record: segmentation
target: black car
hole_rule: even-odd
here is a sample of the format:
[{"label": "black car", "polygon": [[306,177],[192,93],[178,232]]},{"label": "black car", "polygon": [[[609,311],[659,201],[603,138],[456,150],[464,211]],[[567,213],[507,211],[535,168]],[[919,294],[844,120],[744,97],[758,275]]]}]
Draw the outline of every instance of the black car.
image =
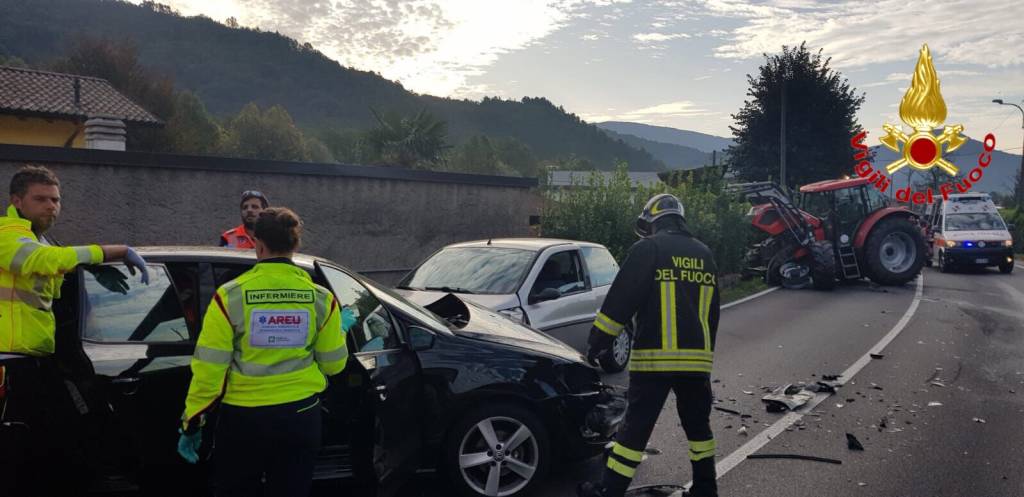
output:
[{"label": "black car", "polygon": [[[536,484],[551,466],[565,460],[599,454],[622,420],[623,402],[583,360],[579,353],[553,338],[521,326],[496,313],[448,295],[424,308],[330,261],[299,255],[294,261],[356,312],[358,320],[347,336],[351,356],[345,371],[331,378],[322,402],[324,414],[323,447],[316,469],[317,487],[340,485],[375,495],[393,495],[418,469],[442,471],[453,489],[468,495],[512,496]],[[173,489],[205,489],[206,463],[186,465],[176,453],[177,429],[190,378],[189,362],[204,314],[217,287],[245,272],[256,262],[252,253],[210,248],[153,247],[139,250],[149,263],[150,285],[142,285],[119,264],[86,267],[68,275],[54,308],[58,321],[58,359],[79,387],[87,416],[69,416],[68,422],[85,440],[71,467],[89,467],[79,474],[52,464],[45,474],[63,477],[90,475],[79,487],[95,493],[138,488],[145,495],[165,495]],[[8,454],[29,454],[31,439],[32,419],[11,418],[34,393],[27,387],[37,361],[24,356],[0,355],[6,378],[0,396],[4,418],[0,424],[0,444]],[[208,459],[212,430],[206,429],[201,458]],[[214,411],[206,426],[218,422]]]}]

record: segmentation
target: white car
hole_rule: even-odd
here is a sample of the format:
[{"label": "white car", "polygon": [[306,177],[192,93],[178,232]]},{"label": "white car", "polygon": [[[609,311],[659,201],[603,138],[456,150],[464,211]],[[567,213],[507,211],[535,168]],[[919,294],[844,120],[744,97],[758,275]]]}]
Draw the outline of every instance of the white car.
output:
[{"label": "white car", "polygon": [[[591,325],[618,271],[618,264],[607,248],[599,244],[579,241],[538,238],[505,238],[458,243],[446,246],[428,258],[403,278],[396,288],[407,296],[424,292],[435,292],[438,299],[449,293],[499,312],[509,318],[546,333],[583,352]],[[632,326],[627,325],[626,331],[617,339],[611,352],[599,361],[606,372],[622,371],[628,363],[631,350]]]}]

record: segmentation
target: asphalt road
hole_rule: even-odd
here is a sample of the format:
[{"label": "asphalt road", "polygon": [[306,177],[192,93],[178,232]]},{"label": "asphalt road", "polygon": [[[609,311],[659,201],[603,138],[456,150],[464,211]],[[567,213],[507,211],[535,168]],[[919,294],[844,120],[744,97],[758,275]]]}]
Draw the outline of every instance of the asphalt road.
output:
[{"label": "asphalt road", "polygon": [[[845,285],[832,292],[779,290],[723,311],[713,373],[716,405],[751,416],[746,418],[714,410],[711,422],[717,438],[720,494],[726,496],[1024,496],[1024,360],[1024,265],[1014,275],[1001,275],[996,269],[948,275],[926,268],[919,289],[916,283],[900,288],[880,288],[864,283]],[[676,417],[674,399],[670,396],[648,447],[649,455],[638,471],[634,484],[684,484],[690,479],[686,440]],[[788,414],[767,413],[761,401],[765,389],[793,382],[814,382],[826,374],[844,374],[844,384],[834,396],[819,395],[816,406]],[[597,458],[554,471],[534,492],[534,497],[570,497],[577,482],[599,475],[604,460]],[[841,465],[787,459],[747,460],[746,454],[805,454],[841,460]],[[448,495],[442,483],[425,476],[417,487],[424,497]],[[856,436],[866,449],[855,452],[847,448],[846,432]],[[609,383],[627,384],[627,377],[623,374],[606,376]],[[868,357],[869,351],[885,354],[880,360]]]}]

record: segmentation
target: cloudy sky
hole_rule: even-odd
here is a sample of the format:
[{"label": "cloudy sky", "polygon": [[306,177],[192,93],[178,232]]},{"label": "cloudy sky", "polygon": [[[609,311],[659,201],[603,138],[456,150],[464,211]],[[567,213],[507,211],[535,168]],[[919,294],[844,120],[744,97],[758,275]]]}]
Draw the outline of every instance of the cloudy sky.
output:
[{"label": "cloudy sky", "polygon": [[221,22],[233,15],[241,24],[280,32],[313,45],[342,64],[376,72],[416,92],[462,98],[543,96],[590,121],[621,120],[663,125],[728,136],[731,117],[744,103],[747,73],[755,72],[765,53],[804,41],[815,50],[819,48],[867,99],[859,117],[864,127],[879,133],[883,122],[898,122],[898,103],[907,86],[922,43],[930,44],[949,112],[946,123],[963,123],[969,136],[980,138],[990,131],[997,135],[997,148],[1021,154],[1022,116],[1016,108],[992,104],[993,97],[1020,104],[1024,98],[1024,2],[1017,0],[883,0],[872,2],[789,0],[698,0],[674,1],[579,0],[164,0],[186,15],[203,14]]}]

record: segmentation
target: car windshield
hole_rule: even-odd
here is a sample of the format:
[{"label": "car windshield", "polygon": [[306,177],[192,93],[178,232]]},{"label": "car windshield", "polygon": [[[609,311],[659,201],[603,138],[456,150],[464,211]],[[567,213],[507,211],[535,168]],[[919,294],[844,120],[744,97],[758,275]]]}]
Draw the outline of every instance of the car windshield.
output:
[{"label": "car windshield", "polygon": [[1002,220],[997,214],[984,212],[986,213],[970,213],[950,214],[946,215],[945,230],[950,231],[998,230],[1005,230],[1006,228]]},{"label": "car windshield", "polygon": [[518,285],[534,257],[535,252],[521,249],[490,247],[457,247],[444,249],[431,257],[404,279],[398,287],[416,290],[439,290],[460,293],[487,294],[508,294],[515,293]]}]

